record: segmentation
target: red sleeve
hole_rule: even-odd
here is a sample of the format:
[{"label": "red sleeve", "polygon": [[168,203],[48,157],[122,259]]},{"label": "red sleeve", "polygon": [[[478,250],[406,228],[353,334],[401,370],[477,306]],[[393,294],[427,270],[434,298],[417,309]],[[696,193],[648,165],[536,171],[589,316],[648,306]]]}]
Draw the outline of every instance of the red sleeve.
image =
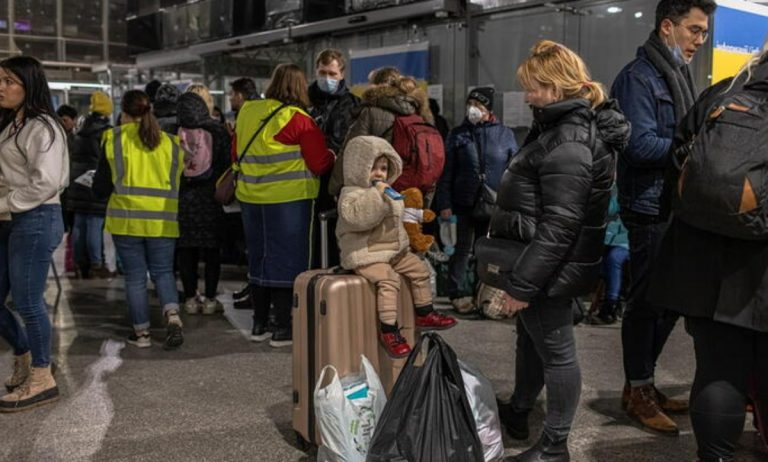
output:
[{"label": "red sleeve", "polygon": [[230,151],[231,159],[233,163],[237,162],[238,158],[237,145],[237,138],[235,133],[233,133],[231,137],[231,149]]},{"label": "red sleeve", "polygon": [[323,133],[311,118],[301,113],[296,113],[291,120],[274,138],[275,140],[288,145],[300,145],[301,153],[308,167],[312,173],[319,176],[329,171],[333,165],[334,161],[334,157],[331,151],[327,149]]}]

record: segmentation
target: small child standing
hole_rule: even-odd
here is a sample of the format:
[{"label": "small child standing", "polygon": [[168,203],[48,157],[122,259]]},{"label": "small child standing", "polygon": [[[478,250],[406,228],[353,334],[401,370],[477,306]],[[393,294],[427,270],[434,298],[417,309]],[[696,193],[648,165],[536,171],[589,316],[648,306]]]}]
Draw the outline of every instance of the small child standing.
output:
[{"label": "small child standing", "polygon": [[457,324],[454,318],[437,313],[433,308],[429,270],[424,261],[409,251],[409,240],[402,222],[404,206],[400,196],[389,187],[401,174],[402,164],[400,157],[390,144],[381,138],[370,136],[358,136],[348,142],[343,157],[344,185],[338,201],[338,222],[336,232],[341,253],[341,266],[353,271],[375,284],[377,295],[377,307],[380,324],[379,340],[391,357],[406,357],[412,350],[400,333],[397,321],[397,306],[400,288],[400,276],[405,277],[410,283],[416,315],[416,326],[425,329],[447,329]]}]

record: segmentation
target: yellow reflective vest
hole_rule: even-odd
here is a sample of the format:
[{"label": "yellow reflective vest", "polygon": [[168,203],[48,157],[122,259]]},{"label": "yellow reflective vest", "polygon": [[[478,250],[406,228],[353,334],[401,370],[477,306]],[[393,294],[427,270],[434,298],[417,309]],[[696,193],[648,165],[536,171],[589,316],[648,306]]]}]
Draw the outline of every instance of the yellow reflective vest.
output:
[{"label": "yellow reflective vest", "polygon": [[183,169],[183,159],[177,139],[162,132],[160,144],[153,150],[149,150],[142,144],[138,131],[138,123],[130,123],[106,131],[103,136],[106,156],[111,168],[114,189],[107,206],[105,229],[112,234],[139,237],[157,237],[178,238],[179,228],[177,219],[179,186]]},{"label": "yellow reflective vest", "polygon": [[[291,120],[297,112],[309,116],[306,112],[295,106],[285,106],[270,119],[251,144],[240,164],[236,190],[236,198],[242,202],[256,204],[275,204],[317,198],[320,185],[319,181],[308,168],[302,156],[300,145],[287,145],[273,139]],[[242,154],[246,146],[265,119],[283,104],[272,99],[247,101],[238,112],[236,128],[238,154]]]}]

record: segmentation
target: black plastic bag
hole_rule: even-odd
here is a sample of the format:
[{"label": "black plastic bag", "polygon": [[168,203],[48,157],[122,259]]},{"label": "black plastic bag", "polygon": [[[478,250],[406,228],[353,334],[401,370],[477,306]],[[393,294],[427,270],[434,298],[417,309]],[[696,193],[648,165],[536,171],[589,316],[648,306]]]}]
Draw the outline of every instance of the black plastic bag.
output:
[{"label": "black plastic bag", "polygon": [[[410,355],[396,383],[375,430],[366,461],[371,462],[398,461],[419,462],[482,462],[484,457],[482,444],[478,436],[473,415],[465,393],[464,385],[456,355],[440,336],[434,333],[425,333],[420,338]],[[428,342],[428,350],[423,366],[415,367],[415,362],[421,351],[424,340]]]}]

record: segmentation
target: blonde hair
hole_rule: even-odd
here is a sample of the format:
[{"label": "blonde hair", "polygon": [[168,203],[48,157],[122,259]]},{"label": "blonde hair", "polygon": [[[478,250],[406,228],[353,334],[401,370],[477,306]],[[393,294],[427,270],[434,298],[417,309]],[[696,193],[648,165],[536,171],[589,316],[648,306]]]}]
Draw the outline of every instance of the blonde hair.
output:
[{"label": "blonde hair", "polygon": [[592,81],[588,70],[582,59],[574,52],[563,45],[549,40],[541,40],[532,47],[529,56],[517,69],[517,78],[524,88],[529,89],[533,87],[533,81],[543,86],[551,87],[561,94],[563,99],[584,98],[590,101],[593,109],[603,103],[606,99],[605,92],[601,83]]},{"label": "blonde hair", "polygon": [[746,78],[744,82],[751,80],[754,69],[763,59],[768,59],[768,39],[767,37],[761,50],[753,55],[742,67],[733,79],[728,87],[725,91],[726,92],[730,91],[742,75],[746,73]]},{"label": "blonde hair", "polygon": [[210,116],[214,115],[213,114],[214,102],[209,90],[207,86],[197,83],[193,83],[188,86],[185,91],[199,95],[205,102],[208,108]]},{"label": "blonde hair", "polygon": [[377,68],[369,73],[368,78],[370,84],[375,85],[387,85],[396,86],[395,84],[402,75],[396,67],[389,66],[387,67]]}]

